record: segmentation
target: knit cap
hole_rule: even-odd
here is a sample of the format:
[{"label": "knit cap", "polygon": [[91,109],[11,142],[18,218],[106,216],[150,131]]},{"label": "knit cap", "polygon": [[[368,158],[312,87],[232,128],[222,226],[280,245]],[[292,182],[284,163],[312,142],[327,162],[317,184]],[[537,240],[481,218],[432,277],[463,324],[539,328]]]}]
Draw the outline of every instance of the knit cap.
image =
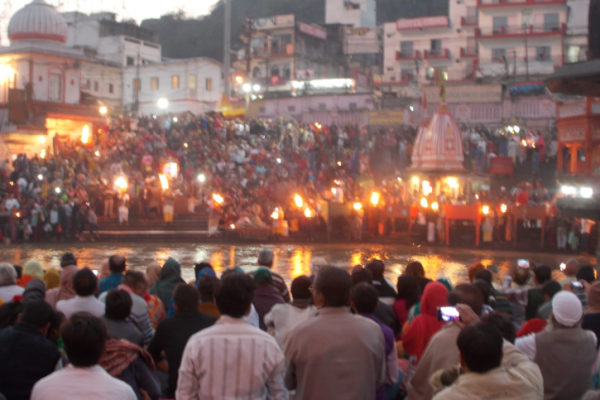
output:
[{"label": "knit cap", "polygon": [[268,283],[272,285],[273,282],[271,273],[268,269],[264,268],[260,268],[255,271],[254,276],[254,280],[257,285],[259,285],[264,282],[268,280]]},{"label": "knit cap", "polygon": [[552,302],[552,312],[557,322],[568,327],[571,327],[578,323],[581,319],[583,314],[583,307],[578,297],[571,292],[565,291],[561,291],[554,296]]}]

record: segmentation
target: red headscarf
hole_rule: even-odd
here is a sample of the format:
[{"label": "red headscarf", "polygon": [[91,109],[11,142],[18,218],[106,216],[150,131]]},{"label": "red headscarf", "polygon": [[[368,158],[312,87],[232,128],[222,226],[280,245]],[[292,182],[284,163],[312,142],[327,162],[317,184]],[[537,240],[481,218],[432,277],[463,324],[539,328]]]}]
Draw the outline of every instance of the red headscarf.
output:
[{"label": "red headscarf", "polygon": [[437,308],[442,307],[447,305],[448,290],[442,283],[436,282],[430,282],[425,288],[420,306],[420,310],[421,314],[416,317],[402,336],[402,342],[405,352],[410,356],[416,356],[419,361],[432,336],[444,326],[444,322],[438,321],[437,316]]}]

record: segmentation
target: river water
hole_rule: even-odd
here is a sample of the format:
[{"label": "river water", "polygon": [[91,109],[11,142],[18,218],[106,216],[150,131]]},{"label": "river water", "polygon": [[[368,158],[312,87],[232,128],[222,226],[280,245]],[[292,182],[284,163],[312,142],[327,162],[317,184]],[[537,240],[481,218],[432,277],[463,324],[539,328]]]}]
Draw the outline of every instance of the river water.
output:
[{"label": "river water", "polygon": [[[535,252],[531,253],[438,247],[368,244],[276,244],[267,246],[275,252],[275,270],[289,283],[296,277],[302,275],[310,275],[310,260],[314,257],[323,257],[331,264],[346,268],[365,263],[370,259],[377,258],[383,260],[386,266],[386,277],[393,283],[410,261],[420,261],[424,266],[428,277],[433,278],[444,276],[450,278],[454,283],[466,281],[468,267],[477,261],[485,265],[498,264],[505,274],[510,264],[521,258],[528,258],[539,264],[546,263],[552,267],[556,267],[570,257],[565,255]],[[146,265],[155,260],[161,265],[170,256],[179,261],[182,266],[182,276],[187,281],[193,280],[193,264],[202,261],[209,261],[218,273],[227,268],[235,266],[248,270],[255,268],[257,253],[263,247],[259,245],[229,244],[202,244],[162,245],[158,243],[123,243],[119,244],[105,243],[91,243],[73,244],[50,243],[46,244],[25,244],[0,247],[0,260],[22,265],[29,259],[38,259],[45,268],[51,267],[58,268],[61,255],[68,251],[74,253],[79,259],[79,265],[97,269],[111,254],[120,254],[126,256],[129,267],[144,270]],[[577,257],[585,264],[595,264],[593,257]]]}]

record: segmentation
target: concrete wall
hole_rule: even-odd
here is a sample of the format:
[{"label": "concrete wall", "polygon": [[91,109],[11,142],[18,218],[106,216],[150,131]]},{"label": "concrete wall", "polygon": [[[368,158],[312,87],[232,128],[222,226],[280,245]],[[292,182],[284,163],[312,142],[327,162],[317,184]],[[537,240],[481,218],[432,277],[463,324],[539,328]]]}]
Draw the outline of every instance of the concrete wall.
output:
[{"label": "concrete wall", "polygon": [[338,24],[351,25],[356,28],[361,27],[372,27],[376,25],[376,4],[375,0],[350,0],[349,2],[354,4],[359,7],[356,9],[350,9],[345,5],[346,1],[344,0],[326,0],[325,11],[325,20],[326,24]]}]

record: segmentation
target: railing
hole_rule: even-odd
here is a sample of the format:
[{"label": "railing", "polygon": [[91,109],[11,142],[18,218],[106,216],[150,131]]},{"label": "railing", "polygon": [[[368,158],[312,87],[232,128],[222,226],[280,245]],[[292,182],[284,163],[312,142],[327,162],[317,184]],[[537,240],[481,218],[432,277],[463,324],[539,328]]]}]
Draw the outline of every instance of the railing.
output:
[{"label": "railing", "polygon": [[515,56],[513,55],[506,55],[506,61],[502,58],[489,58],[479,59],[479,66],[482,76],[505,76],[510,77],[514,76],[537,75],[548,75],[553,73],[557,67],[562,66],[563,61],[561,56],[549,57],[537,57],[534,55],[527,59],[522,55]]},{"label": "railing", "polygon": [[483,37],[506,36],[544,35],[561,34],[565,33],[566,28],[565,24],[560,25],[552,24],[544,24],[542,25],[514,26],[485,27],[476,29],[476,36],[480,38]]},{"label": "railing", "polygon": [[421,55],[419,51],[415,50],[416,51],[408,52],[398,51],[396,54],[396,60],[408,60],[421,59]]},{"label": "railing", "polygon": [[461,17],[461,26],[465,27],[470,26],[477,26],[478,24],[478,20],[477,16],[468,16],[466,17]]},{"label": "railing", "polygon": [[521,5],[532,6],[540,5],[557,4],[564,4],[567,0],[478,0],[478,6],[490,7],[499,6],[497,7],[508,6],[517,6]]},{"label": "railing", "polygon": [[558,67],[563,65],[563,56],[546,56],[531,54],[527,57],[523,54],[520,53],[515,55],[514,53],[512,54],[507,54],[503,57],[479,57],[479,64],[504,64],[502,63],[514,64],[515,62],[520,63],[526,63],[551,64]]},{"label": "railing", "polygon": [[424,58],[427,59],[441,59],[450,58],[449,50],[447,49],[432,49],[430,50],[425,50],[424,53]]}]

